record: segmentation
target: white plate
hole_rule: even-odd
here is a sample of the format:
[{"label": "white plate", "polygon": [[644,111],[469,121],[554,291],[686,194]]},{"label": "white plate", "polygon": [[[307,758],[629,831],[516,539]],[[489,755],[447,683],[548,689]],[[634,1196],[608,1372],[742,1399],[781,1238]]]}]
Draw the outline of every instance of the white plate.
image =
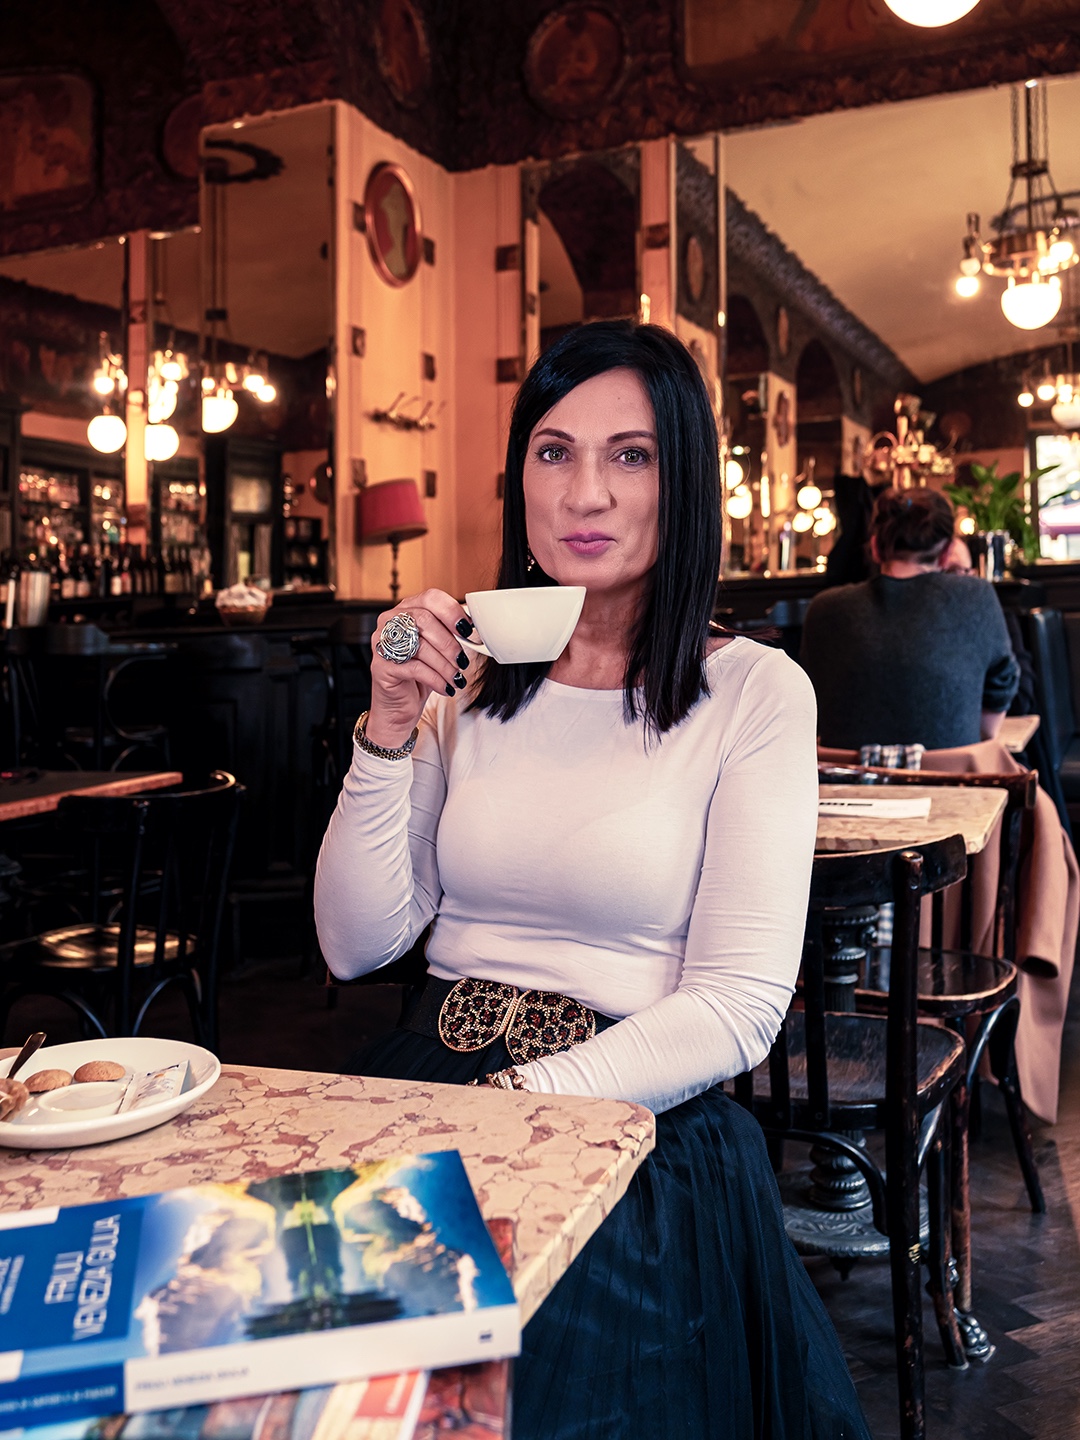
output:
[{"label": "white plate", "polygon": [[[42,1047],[24,1066],[18,1076],[24,1080],[38,1071],[57,1068],[73,1073],[80,1065],[95,1060],[115,1060],[132,1073],[143,1073],[186,1060],[190,1063],[189,1088],[181,1095],[119,1114],[83,1119],[74,1118],[35,1123],[35,1113],[39,1111],[33,1096],[28,1106],[10,1121],[0,1121],[0,1147],[35,1149],[60,1149],[105,1142],[136,1134],[174,1118],[209,1090],[220,1076],[220,1063],[210,1051],[187,1042],[140,1037],[92,1040]],[[6,1075],[14,1055],[0,1061],[0,1076]]]}]

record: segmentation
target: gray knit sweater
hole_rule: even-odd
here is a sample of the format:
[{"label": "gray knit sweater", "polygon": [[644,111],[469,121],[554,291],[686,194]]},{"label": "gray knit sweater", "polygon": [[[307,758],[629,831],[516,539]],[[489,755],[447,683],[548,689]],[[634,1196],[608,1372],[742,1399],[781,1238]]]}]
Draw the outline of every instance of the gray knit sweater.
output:
[{"label": "gray knit sweater", "polygon": [[979,741],[981,711],[1005,712],[1017,689],[1019,673],[999,603],[989,583],[975,577],[933,572],[902,580],[879,576],[867,582],[827,590],[815,598],[806,615],[800,658],[818,693],[820,743],[837,748],[857,748],[864,744],[921,743],[929,749],[957,747]]}]

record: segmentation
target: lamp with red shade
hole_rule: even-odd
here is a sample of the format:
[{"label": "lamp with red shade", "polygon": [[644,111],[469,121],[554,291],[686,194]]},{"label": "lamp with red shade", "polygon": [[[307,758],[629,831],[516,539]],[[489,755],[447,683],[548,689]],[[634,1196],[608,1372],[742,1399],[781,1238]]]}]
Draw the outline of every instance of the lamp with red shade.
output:
[{"label": "lamp with red shade", "polygon": [[390,588],[391,599],[395,604],[399,598],[398,549],[402,541],[423,536],[428,528],[418,485],[411,478],[390,480],[366,487],[357,495],[356,533],[358,542],[371,545],[390,543],[392,551],[392,564]]}]

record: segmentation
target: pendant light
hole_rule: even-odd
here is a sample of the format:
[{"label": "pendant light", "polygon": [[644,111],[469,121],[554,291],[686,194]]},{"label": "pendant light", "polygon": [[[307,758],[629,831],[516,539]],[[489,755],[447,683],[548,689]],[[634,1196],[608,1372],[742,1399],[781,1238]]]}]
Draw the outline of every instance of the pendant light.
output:
[{"label": "pendant light", "polygon": [[889,10],[906,23],[923,28],[933,28],[952,24],[975,9],[980,0],[885,0]]},{"label": "pendant light", "polygon": [[750,515],[753,505],[752,493],[746,484],[739,484],[730,492],[726,502],[726,509],[729,516],[734,519],[745,519]]},{"label": "pendant light", "polygon": [[174,427],[166,423],[152,423],[146,426],[144,433],[144,453],[148,461],[156,462],[169,460],[177,453],[179,446],[179,435]]},{"label": "pendant light", "polygon": [[[1008,283],[999,300],[1006,319],[1020,330],[1035,330],[1049,324],[1059,312],[1062,297],[1060,276],[1079,262],[1080,215],[1067,208],[1050,175],[1047,95],[1045,87],[1032,80],[1010,91],[1012,150],[1009,187],[1002,213],[992,220],[993,236],[983,239],[979,214],[969,212],[955,292],[967,299],[979,292],[979,274],[1003,278]],[[1014,199],[1019,181],[1023,185],[1021,199]],[[1025,141],[1021,155],[1021,130]]]},{"label": "pendant light", "polygon": [[103,414],[93,417],[87,426],[87,438],[91,446],[100,453],[111,454],[118,452],[125,444],[127,436],[127,428],[123,418],[106,410]]},{"label": "pendant light", "polygon": [[1060,281],[1055,274],[1045,281],[1036,271],[1029,280],[1017,282],[1011,275],[1000,299],[1001,307],[1006,319],[1017,328],[1031,330],[1042,328],[1055,318],[1061,306],[1062,295]]}]

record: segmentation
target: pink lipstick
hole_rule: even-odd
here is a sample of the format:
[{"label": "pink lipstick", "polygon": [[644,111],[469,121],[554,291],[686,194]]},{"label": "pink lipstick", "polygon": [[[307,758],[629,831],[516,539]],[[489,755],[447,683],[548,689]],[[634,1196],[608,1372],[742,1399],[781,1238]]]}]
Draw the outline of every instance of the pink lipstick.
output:
[{"label": "pink lipstick", "polygon": [[580,531],[561,537],[561,541],[572,553],[582,556],[595,556],[603,553],[609,545],[613,543],[613,538],[601,532],[587,531]]}]

